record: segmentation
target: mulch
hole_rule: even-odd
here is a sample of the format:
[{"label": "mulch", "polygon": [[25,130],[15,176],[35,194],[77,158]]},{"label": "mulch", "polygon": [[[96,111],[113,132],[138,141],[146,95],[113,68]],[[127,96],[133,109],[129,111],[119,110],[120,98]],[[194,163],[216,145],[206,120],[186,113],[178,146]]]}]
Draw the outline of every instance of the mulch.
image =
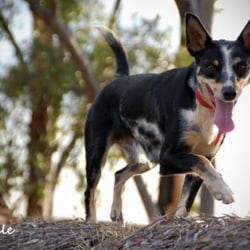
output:
[{"label": "mulch", "polygon": [[63,249],[82,250],[106,250],[129,250],[150,249],[154,250],[167,249],[190,249],[194,250],[203,249],[225,250],[229,249],[250,250],[250,218],[240,218],[236,216],[213,217],[201,216],[193,218],[176,218],[169,220],[162,218],[156,220],[147,226],[131,225],[120,226],[109,222],[102,222],[94,224],[89,224],[83,220],[79,219],[75,220],[48,221],[42,220],[27,220],[9,225],[5,225],[5,230],[10,227],[15,231],[11,234],[0,234],[0,249],[7,250],[7,249],[14,250],[18,249],[23,250],[38,250],[42,249],[51,250]]}]

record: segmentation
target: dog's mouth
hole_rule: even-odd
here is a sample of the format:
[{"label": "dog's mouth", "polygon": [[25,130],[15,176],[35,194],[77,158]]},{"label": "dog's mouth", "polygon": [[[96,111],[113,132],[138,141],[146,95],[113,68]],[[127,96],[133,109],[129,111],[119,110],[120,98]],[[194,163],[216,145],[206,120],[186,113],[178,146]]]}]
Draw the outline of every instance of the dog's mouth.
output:
[{"label": "dog's mouth", "polygon": [[214,121],[215,125],[219,128],[220,132],[225,133],[232,131],[234,128],[234,122],[232,118],[233,113],[233,109],[235,105],[236,101],[224,101],[218,98],[213,92],[211,88],[207,85],[206,84],[210,99],[213,104],[215,111],[214,117]]}]

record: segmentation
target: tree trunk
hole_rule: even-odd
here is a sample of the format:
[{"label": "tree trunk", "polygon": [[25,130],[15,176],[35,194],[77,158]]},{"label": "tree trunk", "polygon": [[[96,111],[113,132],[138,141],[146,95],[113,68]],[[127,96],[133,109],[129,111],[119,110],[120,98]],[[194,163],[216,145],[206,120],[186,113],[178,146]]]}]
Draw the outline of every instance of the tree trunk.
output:
[{"label": "tree trunk", "polygon": [[[27,186],[28,190],[26,190],[27,197],[27,216],[42,216],[42,194],[44,185],[44,177],[45,179],[44,173],[42,169],[42,165],[41,160],[43,159],[39,159],[39,155],[41,158],[41,142],[44,135],[46,123],[46,107],[41,108],[33,107],[32,110],[31,120],[29,128],[30,141],[28,145],[28,162],[29,174]],[[35,103],[31,105],[36,105]]]},{"label": "tree trunk", "polygon": [[48,117],[49,97],[48,84],[42,76],[46,75],[49,59],[47,54],[43,53],[39,50],[37,48],[41,46],[46,48],[48,45],[52,44],[52,36],[46,32],[46,28],[42,22],[33,15],[34,25],[34,29],[37,34],[33,41],[33,47],[32,51],[33,63],[31,67],[33,70],[33,79],[28,84],[28,91],[31,108],[31,118],[29,126],[28,160],[29,176],[27,182],[26,195],[27,193],[27,216],[42,216],[42,205],[46,170],[50,167],[46,164],[50,161],[47,158],[50,147],[47,141],[47,131]]}]

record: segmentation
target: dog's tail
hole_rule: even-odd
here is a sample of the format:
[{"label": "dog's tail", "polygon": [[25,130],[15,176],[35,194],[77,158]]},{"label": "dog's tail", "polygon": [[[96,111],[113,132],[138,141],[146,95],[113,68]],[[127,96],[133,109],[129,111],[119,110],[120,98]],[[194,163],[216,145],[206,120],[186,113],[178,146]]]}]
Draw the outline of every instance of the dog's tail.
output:
[{"label": "dog's tail", "polygon": [[111,48],[115,56],[116,62],[116,73],[115,77],[117,78],[130,75],[129,74],[129,67],[127,57],[127,55],[123,46],[120,40],[115,34],[115,33],[111,31],[111,30],[104,26],[96,26],[96,27],[101,33]]}]

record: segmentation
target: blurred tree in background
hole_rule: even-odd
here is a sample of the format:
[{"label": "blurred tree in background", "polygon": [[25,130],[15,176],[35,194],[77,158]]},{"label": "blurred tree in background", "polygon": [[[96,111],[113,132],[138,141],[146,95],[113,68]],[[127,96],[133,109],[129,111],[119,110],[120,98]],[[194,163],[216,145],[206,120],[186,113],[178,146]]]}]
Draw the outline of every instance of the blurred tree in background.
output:
[{"label": "blurred tree in background", "polygon": [[[1,77],[1,135],[1,195],[0,212],[11,215],[21,203],[25,205],[27,216],[41,215],[50,216],[53,208],[53,195],[60,172],[66,164],[76,168],[79,153],[81,149],[79,145],[83,135],[83,127],[87,104],[91,101],[96,93],[91,90],[86,94],[82,78],[76,63],[72,62],[72,55],[56,34],[51,29],[35,12],[31,11],[33,26],[29,44],[24,48],[20,46],[11,30],[20,7],[26,3],[22,1],[1,1],[1,32],[14,47],[18,62],[7,69]],[[91,17],[88,9],[96,5],[93,0],[85,9],[80,1],[60,1],[60,5],[55,1],[34,1],[35,6],[48,13],[56,20],[62,22],[64,29],[73,32],[79,22],[84,23],[89,23]],[[78,35],[83,41],[87,45],[88,32],[87,28],[82,26],[87,30]],[[15,203],[11,202],[13,192],[17,195]],[[83,182],[83,172],[79,172],[79,176]],[[66,34],[70,40],[71,35]]]},{"label": "blurred tree in background", "polygon": [[[123,28],[118,21],[119,9],[121,4],[120,0],[115,1],[114,7],[110,16],[106,13],[102,2],[98,0],[78,0],[70,1],[48,0],[3,0],[0,4],[0,38],[13,47],[15,54],[15,60],[10,64],[3,62],[2,69],[0,73],[0,177],[0,215],[4,217],[13,217],[20,206],[24,207],[26,216],[51,216],[53,208],[53,197],[60,173],[65,166],[70,166],[78,174],[80,187],[84,187],[84,167],[79,158],[83,150],[82,142],[84,121],[88,107],[93,100],[99,89],[113,78],[115,69],[113,56],[108,46],[90,24],[95,23],[107,25],[120,34],[127,47],[130,67],[133,73],[148,72],[161,72],[174,65],[167,57],[166,50],[169,45],[169,39],[170,31],[159,29],[159,15],[151,20],[144,19],[134,16],[132,28]],[[22,44],[14,31],[17,25],[25,25],[21,19],[25,12],[29,12],[31,16],[32,28],[31,34],[26,43]],[[146,190],[142,177],[136,177],[135,180],[140,193],[143,197],[144,204],[151,219],[158,210]],[[176,65],[185,64],[190,59],[181,49],[176,58]],[[189,1],[175,1],[180,5]],[[22,15],[19,10],[26,7]]]}]

